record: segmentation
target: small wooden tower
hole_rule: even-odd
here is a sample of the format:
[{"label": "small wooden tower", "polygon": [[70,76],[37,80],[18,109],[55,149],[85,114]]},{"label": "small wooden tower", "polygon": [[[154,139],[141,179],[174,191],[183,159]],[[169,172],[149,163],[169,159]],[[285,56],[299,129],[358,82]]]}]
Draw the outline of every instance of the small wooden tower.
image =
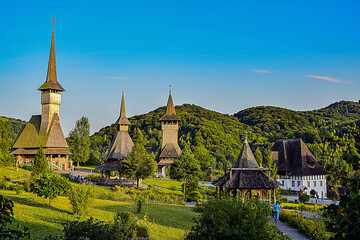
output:
[{"label": "small wooden tower", "polygon": [[178,144],[178,137],[179,123],[180,119],[177,117],[176,113],[171,94],[171,86],[170,84],[169,96],[167,104],[166,112],[160,119],[162,126],[162,131],[163,137],[162,142],[162,146],[157,157],[158,175],[162,175],[165,179],[166,175],[166,167],[172,164],[175,158],[181,156],[182,152]]},{"label": "small wooden tower", "polygon": [[57,80],[55,49],[55,41],[54,26],[55,20],[53,17],[53,26],[51,44],[47,75],[46,81],[37,89],[41,92],[41,97],[42,111],[41,115],[33,115],[13,145],[13,153],[17,163],[32,164],[35,156],[41,145],[44,149],[44,150],[48,164],[52,169],[68,170],[72,168],[72,162],[69,158],[70,152],[67,150],[68,146],[61,127],[59,118],[60,114],[61,92],[65,91],[64,89]]},{"label": "small wooden tower", "polygon": [[[268,169],[264,169],[259,167],[257,163],[249,145],[246,138],[242,150],[234,167],[227,173],[212,183],[216,186],[220,188],[220,192],[223,192],[223,188],[228,188],[231,195],[237,196],[239,190],[243,199],[248,193],[252,197],[257,197],[259,200],[266,201],[271,203],[271,194],[275,194],[275,189],[278,188],[278,183],[268,175],[264,173],[264,170],[270,170]],[[251,190],[256,190],[256,195],[252,196]]]},{"label": "small wooden tower", "polygon": [[129,125],[131,125],[130,121],[126,117],[125,109],[124,90],[125,86],[123,84],[122,98],[121,103],[120,116],[116,122],[118,130],[115,136],[110,145],[109,149],[103,154],[102,159],[106,162],[98,166],[97,169],[105,172],[106,178],[102,180],[104,184],[111,184],[110,175],[110,171],[118,171],[120,177],[121,173],[121,162],[127,158],[129,153],[131,152],[134,144],[128,132]]}]

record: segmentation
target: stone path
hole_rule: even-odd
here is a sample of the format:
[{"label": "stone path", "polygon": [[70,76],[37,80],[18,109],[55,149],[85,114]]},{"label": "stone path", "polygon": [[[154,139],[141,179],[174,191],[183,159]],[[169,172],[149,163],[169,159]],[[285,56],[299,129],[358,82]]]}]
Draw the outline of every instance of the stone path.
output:
[{"label": "stone path", "polygon": [[[275,224],[276,227],[282,232],[286,234],[287,234],[288,237],[293,240],[309,240],[310,238],[305,235],[301,233],[296,229],[287,224],[287,223],[280,221],[280,222]],[[274,222],[274,220],[270,221],[273,222]]]}]

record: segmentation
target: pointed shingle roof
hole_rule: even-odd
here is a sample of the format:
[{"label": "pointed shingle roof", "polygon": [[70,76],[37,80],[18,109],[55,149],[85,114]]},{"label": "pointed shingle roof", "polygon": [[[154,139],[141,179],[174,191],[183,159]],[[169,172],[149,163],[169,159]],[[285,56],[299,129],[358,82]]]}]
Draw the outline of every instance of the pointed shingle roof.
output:
[{"label": "pointed shingle roof", "polygon": [[259,168],[259,167],[256,161],[253,153],[247,141],[245,141],[243,148],[240,153],[237,161],[234,166],[234,168]]},{"label": "pointed shingle roof", "polygon": [[177,117],[175,109],[172,98],[171,93],[169,93],[169,96],[167,104],[166,112],[160,119],[160,121],[179,121],[181,120]]},{"label": "pointed shingle roof", "polygon": [[297,138],[299,139],[285,139],[277,140],[274,145],[272,149],[274,158],[274,162],[278,165],[278,175],[294,175],[298,176],[307,175],[324,175],[329,174],[318,162],[302,140],[303,139]]},{"label": "pointed shingle roof", "polygon": [[53,26],[51,45],[49,58],[47,76],[46,81],[37,89],[41,91],[50,90],[65,91],[65,89],[58,83],[57,78],[56,67],[55,48],[55,43],[54,28]]},{"label": "pointed shingle roof", "polygon": [[106,160],[111,159],[115,159],[120,160],[125,159],[129,156],[128,155],[132,150],[134,144],[128,132],[129,131],[122,130],[118,131],[110,145],[109,149],[108,149],[102,157],[102,158]]},{"label": "pointed shingle roof", "polygon": [[127,119],[125,111],[125,105],[124,94],[124,90],[122,93],[121,107],[120,110],[120,117],[117,119],[116,124],[121,125],[131,125],[130,121]]}]

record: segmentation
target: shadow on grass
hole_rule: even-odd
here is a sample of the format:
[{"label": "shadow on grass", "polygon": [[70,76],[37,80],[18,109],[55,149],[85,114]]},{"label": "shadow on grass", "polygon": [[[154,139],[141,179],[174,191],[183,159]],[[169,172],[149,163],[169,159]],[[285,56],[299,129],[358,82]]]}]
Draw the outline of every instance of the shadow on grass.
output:
[{"label": "shadow on grass", "polygon": [[[158,204],[143,204],[141,214],[135,214],[140,217],[146,214],[148,219],[152,222],[163,226],[186,230],[190,230],[194,223],[194,218],[199,214],[192,212],[189,208],[182,206],[178,206]],[[127,211],[135,213],[137,208],[135,204],[118,205],[98,206],[94,207],[100,210],[102,210],[116,213],[120,211]]]},{"label": "shadow on grass", "polygon": [[[60,229],[47,225],[39,223],[34,224],[36,223],[31,222],[16,220],[10,225],[11,227],[11,229],[17,229],[18,223],[20,224],[21,228],[27,227],[29,230],[30,235],[30,239],[34,239],[38,240],[39,239],[43,239],[48,235],[58,235],[62,233],[62,226]],[[27,239],[29,238],[25,238],[23,239]]]},{"label": "shadow on grass", "polygon": [[13,201],[17,203],[18,203],[33,207],[37,207],[47,209],[56,211],[69,214],[71,214],[73,213],[62,209],[60,209],[55,207],[47,204],[35,202],[36,201],[30,200],[27,196],[26,198],[22,197],[10,196],[8,196],[6,197]]}]

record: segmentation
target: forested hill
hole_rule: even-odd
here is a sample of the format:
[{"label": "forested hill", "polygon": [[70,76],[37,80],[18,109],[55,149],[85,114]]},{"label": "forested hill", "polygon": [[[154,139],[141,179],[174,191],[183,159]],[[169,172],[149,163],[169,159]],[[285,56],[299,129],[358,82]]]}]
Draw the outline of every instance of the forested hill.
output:
[{"label": "forested hill", "polygon": [[9,137],[13,140],[15,140],[20,133],[23,128],[26,124],[27,122],[17,119],[0,116],[0,121],[4,122],[6,126],[9,133]]},{"label": "forested hill", "polygon": [[[339,157],[348,150],[350,145],[354,146],[355,140],[359,139],[360,112],[358,103],[342,101],[318,110],[304,112],[269,106],[248,108],[233,115],[223,114],[194,105],[186,104],[176,107],[177,114],[180,118],[179,143],[182,148],[187,142],[191,144],[193,152],[198,156],[196,157],[207,163],[202,166],[209,165],[220,169],[224,163],[231,164],[235,162],[243,143],[245,130],[249,131],[249,142],[254,151],[258,147],[263,151],[270,149],[275,140],[283,138],[302,138],[308,145],[318,159],[320,160],[326,156],[335,156]],[[135,116],[130,118],[131,123],[130,134],[132,136],[135,128],[141,129],[146,139],[148,151],[155,154],[158,150],[161,142],[161,127],[159,119],[165,112],[165,106],[145,114]],[[116,125],[103,128],[92,136],[92,150],[102,153],[107,149],[116,131]],[[323,147],[326,141],[328,146]]]},{"label": "forested hill", "polygon": [[[321,161],[325,161],[325,158],[335,157],[340,158],[343,154],[356,147],[355,142],[360,142],[360,104],[355,102],[342,101],[330,105],[322,109],[304,112],[269,106],[252,107],[241,111],[233,115],[223,114],[194,105],[186,104],[175,107],[180,120],[179,141],[181,148],[189,143],[195,155],[202,163],[203,168],[211,166],[221,169],[224,163],[229,165],[235,162],[243,143],[245,130],[249,131],[249,142],[254,152],[258,146],[264,152],[271,147],[277,139],[286,138],[302,138],[307,144],[316,157]],[[161,126],[159,119],[165,112],[165,107],[161,107],[148,113],[131,117],[130,135],[133,135],[135,127],[141,129],[145,137],[147,150],[155,155],[161,145]],[[91,151],[98,156],[105,152],[116,132],[116,126],[112,125],[103,128],[91,136]],[[26,122],[1,116],[0,121],[4,121],[9,130],[11,138],[15,139]]]}]

